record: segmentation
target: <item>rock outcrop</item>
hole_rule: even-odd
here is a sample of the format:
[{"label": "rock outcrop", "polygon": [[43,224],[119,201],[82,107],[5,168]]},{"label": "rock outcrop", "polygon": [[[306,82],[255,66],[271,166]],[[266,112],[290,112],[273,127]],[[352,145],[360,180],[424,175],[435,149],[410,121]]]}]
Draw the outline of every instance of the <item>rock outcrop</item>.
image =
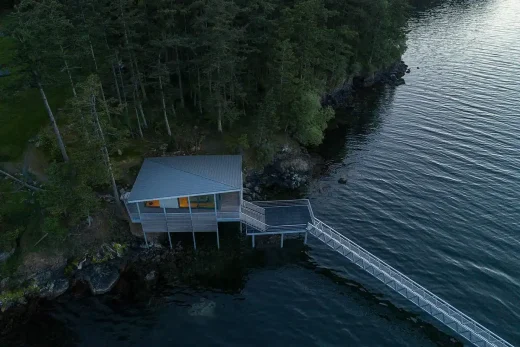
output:
[{"label": "rock outcrop", "polygon": [[357,89],[371,87],[378,84],[385,84],[397,86],[405,83],[403,77],[406,73],[410,73],[408,66],[402,60],[391,65],[387,68],[368,75],[355,76],[344,82],[344,84],[331,92],[326,94],[322,98],[322,105],[326,106],[330,106],[334,108],[345,106],[349,106],[352,100],[353,95]]},{"label": "rock outcrop", "polygon": [[68,290],[69,286],[69,280],[62,275],[63,272],[61,270],[59,273],[51,271],[47,271],[37,274],[34,278],[35,284],[39,291],[39,297],[49,299],[53,299],[63,294]]},{"label": "rock outcrop", "polygon": [[113,265],[107,262],[108,263],[92,264],[81,270],[81,272],[77,274],[76,279],[88,283],[90,289],[92,294],[96,295],[100,294],[104,294],[108,292],[112,289],[119,279],[120,275],[119,270]]},{"label": "rock outcrop", "polygon": [[313,172],[315,161],[307,152],[304,148],[295,145],[291,146],[285,146],[276,154],[272,163],[260,171],[251,171],[246,176],[245,188],[243,192],[245,200],[262,200],[266,198],[267,191],[272,190],[293,190],[298,189],[306,185],[310,182]]}]

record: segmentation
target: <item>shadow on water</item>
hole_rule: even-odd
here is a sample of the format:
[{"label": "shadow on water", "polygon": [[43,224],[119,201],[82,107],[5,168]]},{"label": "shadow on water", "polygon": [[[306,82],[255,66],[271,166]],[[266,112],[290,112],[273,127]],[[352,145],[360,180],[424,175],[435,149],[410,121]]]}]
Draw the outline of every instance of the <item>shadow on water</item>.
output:
[{"label": "shadow on water", "polygon": [[[234,239],[235,255],[232,262],[223,262],[227,265],[218,269],[218,275],[211,283],[205,280],[194,285],[184,286],[172,286],[171,283],[163,282],[159,291],[154,294],[160,300],[154,304],[159,307],[170,304],[174,304],[179,306],[192,307],[194,298],[200,299],[203,303],[218,299],[218,295],[238,295],[235,300],[246,300],[242,295],[242,291],[247,285],[249,274],[259,271],[274,271],[293,266],[300,267],[317,274],[341,288],[341,295],[348,297],[362,306],[370,309],[373,313],[389,322],[400,322],[411,330],[419,332],[435,344],[439,346],[464,346],[451,335],[445,333],[432,324],[422,319],[420,315],[394,305],[385,294],[376,293],[368,289],[360,283],[344,277],[332,270],[321,266],[309,256],[310,247],[304,245],[301,237],[292,237],[285,240],[283,249],[279,247],[280,238],[276,236],[262,237],[257,238],[256,249],[251,248],[250,239],[241,237],[237,239],[235,234],[228,233],[229,238]],[[216,261],[214,254],[204,260],[200,259],[203,263]],[[203,275],[208,278],[208,272]],[[223,256],[228,259],[228,254]],[[222,253],[216,257],[222,257]]]},{"label": "shadow on water", "polygon": [[331,269],[323,267],[309,257],[307,251],[305,259],[300,265],[325,277],[332,282],[342,287],[343,289],[342,295],[349,297],[363,306],[369,308],[380,317],[390,322],[400,321],[409,326],[412,330],[421,331],[421,333],[438,346],[463,346],[464,344],[456,339],[452,336],[438,329],[437,326],[425,321],[417,314],[411,312],[406,309],[400,308],[392,303],[385,294],[377,293],[372,289],[368,289],[360,283],[346,278],[340,275]]},{"label": "shadow on water", "polygon": [[336,117],[330,123],[325,133],[324,139],[322,143],[315,151],[324,159],[326,172],[327,167],[333,164],[341,163],[347,156],[351,148],[351,143],[354,135],[357,145],[365,143],[370,140],[370,135],[378,130],[385,114],[384,110],[392,104],[395,93],[395,86],[387,86],[379,85],[368,89],[357,90],[352,100],[352,104],[348,107],[342,108],[336,110]]},{"label": "shadow on water", "polygon": [[[291,238],[285,241],[283,249],[279,248],[279,238],[265,238],[258,242],[258,248],[253,250],[248,240],[229,230],[223,229],[223,239],[230,242],[229,246],[224,245],[220,252],[213,252],[210,239],[200,239],[197,259],[188,257],[175,266],[184,266],[187,274],[179,275],[180,282],[168,276],[163,277],[152,287],[132,287],[133,295],[125,295],[120,286],[107,295],[97,297],[83,294],[79,297],[73,294],[68,294],[54,302],[41,301],[27,319],[0,340],[3,346],[17,345],[38,346],[71,346],[84,344],[74,331],[86,316],[90,316],[97,324],[106,324],[107,329],[118,325],[119,319],[112,317],[121,316],[139,321],[139,325],[153,327],[158,312],[171,305],[184,308],[189,315],[211,314],[218,302],[230,296],[236,297],[232,300],[245,300],[242,291],[247,284],[249,275],[259,271],[276,271],[283,268],[299,267],[316,273],[340,288],[340,295],[347,297],[390,323],[399,321],[410,329],[418,332],[439,346],[461,346],[461,344],[432,325],[420,319],[418,315],[409,312],[396,306],[386,299],[384,295],[368,291],[362,284],[348,279],[327,268],[322,267],[311,259],[309,255],[310,247],[303,245],[302,238]],[[139,283],[136,273],[129,272],[122,277],[121,282]],[[216,272],[216,276],[208,276],[212,272]]]}]

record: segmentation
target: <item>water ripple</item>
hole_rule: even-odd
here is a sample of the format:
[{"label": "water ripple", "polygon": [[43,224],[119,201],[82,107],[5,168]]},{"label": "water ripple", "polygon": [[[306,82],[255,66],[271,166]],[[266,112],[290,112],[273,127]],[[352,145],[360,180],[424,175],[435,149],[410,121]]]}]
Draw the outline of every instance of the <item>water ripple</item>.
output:
[{"label": "water ripple", "polygon": [[520,345],[520,313],[515,309],[520,301],[520,153],[520,44],[520,2],[515,0],[463,1],[453,0],[423,14],[411,22],[406,61],[411,67],[420,66],[406,77],[407,84],[398,88],[391,99],[384,97],[376,112],[381,121],[375,123],[373,135],[348,134],[345,144],[349,150],[344,160],[347,165],[339,168],[336,177],[345,177],[348,183],[326,195],[312,194],[317,206],[315,213],[341,229],[352,238],[512,342]]}]

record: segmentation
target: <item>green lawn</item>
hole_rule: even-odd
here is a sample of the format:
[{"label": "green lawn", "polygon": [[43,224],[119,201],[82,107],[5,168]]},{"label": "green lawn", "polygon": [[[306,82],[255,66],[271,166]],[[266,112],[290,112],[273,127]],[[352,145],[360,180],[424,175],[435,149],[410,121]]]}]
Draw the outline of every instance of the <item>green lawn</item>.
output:
[{"label": "green lawn", "polygon": [[[15,97],[5,100],[0,98],[0,161],[5,161],[14,160],[21,156],[27,144],[28,140],[34,137],[39,131],[41,127],[49,123],[49,119],[44,107],[39,91],[35,89],[31,89],[18,93]],[[47,97],[56,117],[57,109],[62,107],[70,94],[66,88],[49,88],[47,91]]]}]

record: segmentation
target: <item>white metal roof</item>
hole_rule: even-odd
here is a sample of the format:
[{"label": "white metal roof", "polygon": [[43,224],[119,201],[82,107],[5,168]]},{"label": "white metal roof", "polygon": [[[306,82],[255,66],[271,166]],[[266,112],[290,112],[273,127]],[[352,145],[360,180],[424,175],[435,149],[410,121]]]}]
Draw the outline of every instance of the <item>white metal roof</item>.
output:
[{"label": "white metal roof", "polygon": [[197,155],[193,156],[158,157],[145,159],[132,189],[128,197],[128,202],[136,202],[188,196],[209,194],[233,191],[238,191],[242,189],[242,157],[238,155]]}]

